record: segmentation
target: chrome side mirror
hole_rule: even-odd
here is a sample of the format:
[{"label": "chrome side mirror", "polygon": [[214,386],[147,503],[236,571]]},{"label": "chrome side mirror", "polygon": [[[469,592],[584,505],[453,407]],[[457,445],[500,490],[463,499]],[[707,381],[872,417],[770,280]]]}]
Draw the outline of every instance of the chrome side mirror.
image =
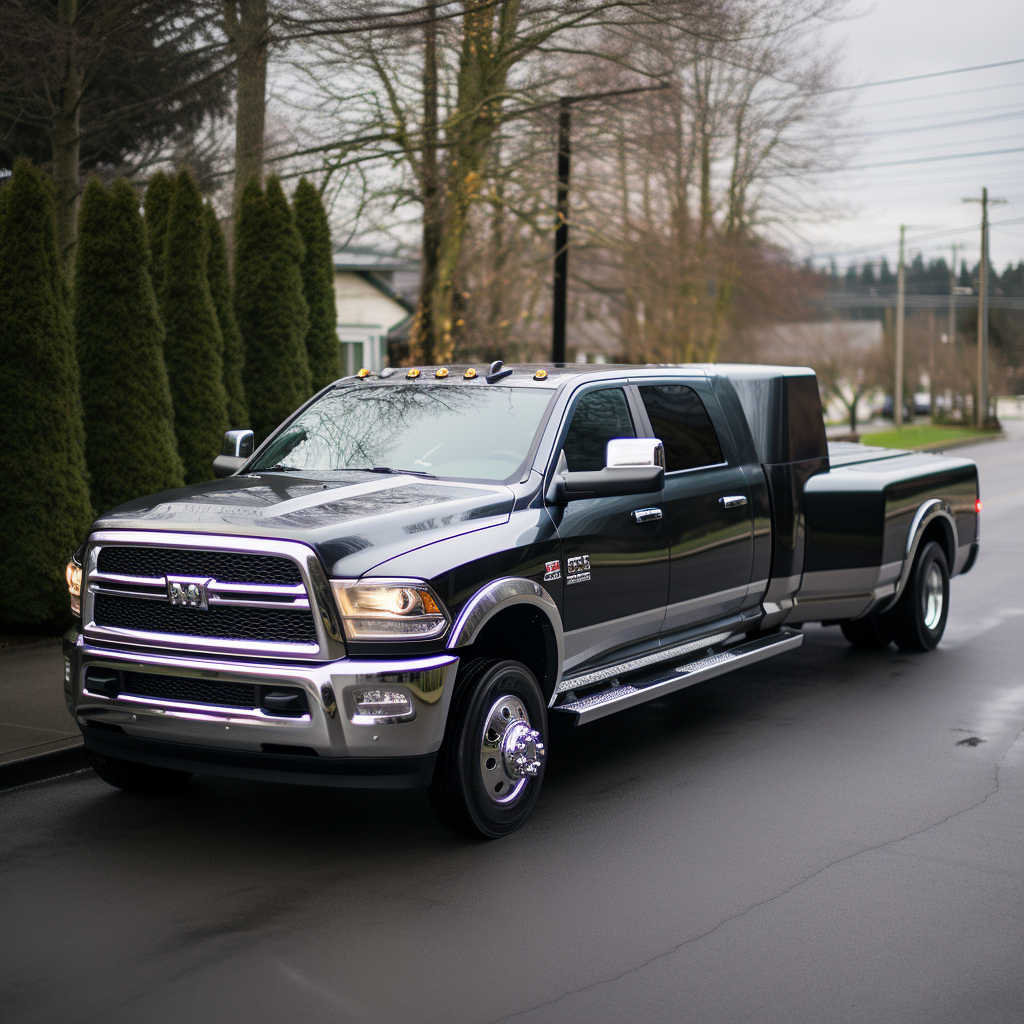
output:
[{"label": "chrome side mirror", "polygon": [[254,449],[254,432],[250,429],[238,429],[225,432],[221,454],[215,458],[213,463],[214,475],[219,478],[227,477],[237,472],[252,454]]},{"label": "chrome side mirror", "polygon": [[659,466],[665,469],[666,463],[663,442],[656,438],[619,438],[608,441],[606,449],[606,468],[611,469],[629,468],[645,466],[650,467]]}]

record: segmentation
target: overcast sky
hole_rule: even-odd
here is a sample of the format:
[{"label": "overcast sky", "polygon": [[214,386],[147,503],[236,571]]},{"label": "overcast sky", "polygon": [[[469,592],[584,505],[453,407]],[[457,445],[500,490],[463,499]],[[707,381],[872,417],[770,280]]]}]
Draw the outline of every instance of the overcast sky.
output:
[{"label": "overcast sky", "polygon": [[[833,37],[845,41],[844,78],[847,83],[875,82],[1004,61],[1022,61],[1008,66],[859,90],[850,115],[872,137],[856,144],[851,166],[1024,148],[1024,0],[879,0],[861,17],[831,29]],[[906,223],[909,253],[922,252],[927,260],[943,254],[949,261],[952,242],[960,242],[969,264],[979,259],[980,205],[962,203],[962,197],[979,196],[985,184],[991,197],[1008,199],[1009,203],[990,208],[992,260],[999,269],[1024,257],[1024,151],[1015,153],[850,170],[835,176],[833,196],[853,214],[833,223],[802,229],[804,253],[820,258],[834,255],[841,271],[852,261],[876,260],[884,253],[894,262],[900,223]],[[1021,220],[1018,224],[999,226],[998,221]]]}]

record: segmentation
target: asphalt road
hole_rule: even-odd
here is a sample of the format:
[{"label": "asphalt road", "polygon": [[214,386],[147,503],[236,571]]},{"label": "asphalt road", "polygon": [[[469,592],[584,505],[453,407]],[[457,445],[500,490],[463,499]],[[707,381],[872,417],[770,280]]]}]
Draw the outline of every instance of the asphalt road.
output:
[{"label": "asphalt road", "polygon": [[196,778],[181,795],[159,799],[123,795],[84,772],[0,795],[0,1017],[3,1021],[204,1022],[680,1022],[995,1022],[1024,1020],[1024,682],[1020,674],[1024,617],[1024,433],[965,451],[982,466],[984,550],[972,574],[953,582],[951,622],[938,652],[915,656],[850,651],[837,629],[810,628],[803,649],[556,738],[541,802],[527,826],[511,838],[484,845],[455,838],[437,825],[420,793],[353,793]]}]

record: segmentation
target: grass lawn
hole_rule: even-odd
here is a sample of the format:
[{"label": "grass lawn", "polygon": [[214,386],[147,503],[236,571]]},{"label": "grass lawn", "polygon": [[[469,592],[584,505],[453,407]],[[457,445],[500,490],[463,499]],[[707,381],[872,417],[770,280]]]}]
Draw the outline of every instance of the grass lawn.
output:
[{"label": "grass lawn", "polygon": [[895,429],[861,435],[862,443],[873,446],[908,449],[917,449],[940,448],[951,443],[962,442],[993,437],[993,430],[980,430],[974,427],[963,427],[947,425],[920,424],[910,425]]}]

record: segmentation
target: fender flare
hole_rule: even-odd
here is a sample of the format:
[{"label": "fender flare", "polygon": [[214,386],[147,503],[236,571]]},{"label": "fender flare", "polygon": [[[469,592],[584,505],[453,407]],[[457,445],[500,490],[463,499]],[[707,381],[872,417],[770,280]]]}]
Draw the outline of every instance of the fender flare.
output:
[{"label": "fender flare", "polygon": [[517,605],[527,605],[538,609],[545,615],[553,631],[557,652],[557,663],[555,677],[555,687],[561,679],[564,657],[564,639],[561,618],[555,601],[540,585],[531,580],[518,577],[507,577],[490,582],[472,595],[459,612],[452,627],[447,644],[448,649],[466,646],[474,642],[487,622],[501,612]]},{"label": "fender flare", "polygon": [[[940,520],[946,528],[954,562],[956,557],[957,545],[957,531],[956,522],[949,504],[939,499],[930,499],[922,504],[916,512],[909,531],[906,544],[904,564],[892,597],[879,603],[872,611],[882,613],[892,608],[901,597],[909,578],[924,531],[933,521]],[[952,574],[953,564],[948,567]]]}]

